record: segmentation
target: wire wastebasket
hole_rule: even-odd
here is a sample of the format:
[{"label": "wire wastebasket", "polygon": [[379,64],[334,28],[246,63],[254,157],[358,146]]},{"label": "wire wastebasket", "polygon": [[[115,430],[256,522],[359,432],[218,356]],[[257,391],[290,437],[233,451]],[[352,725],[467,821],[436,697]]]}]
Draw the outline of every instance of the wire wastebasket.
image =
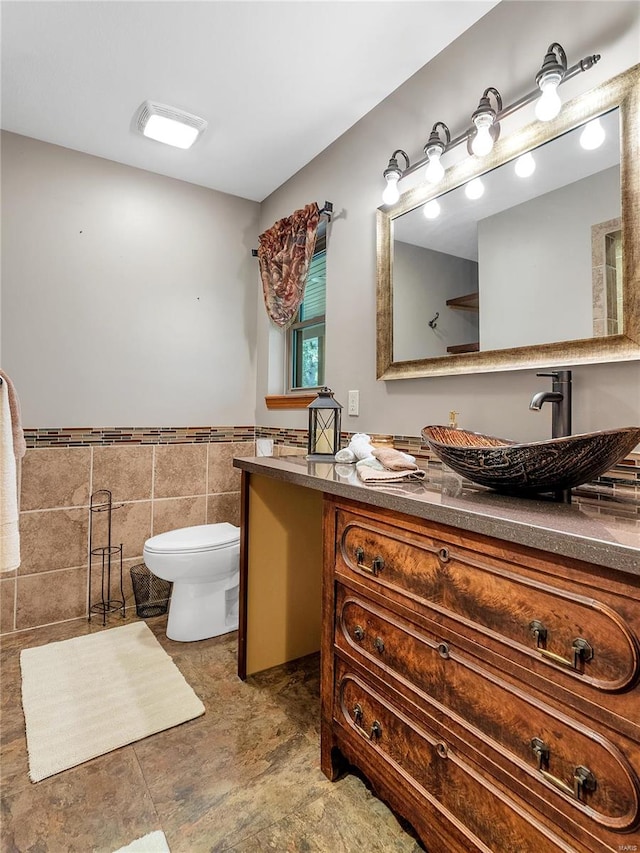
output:
[{"label": "wire wastebasket", "polygon": [[137,615],[142,618],[147,618],[161,615],[167,612],[172,585],[171,582],[158,578],[147,567],[145,563],[132,566],[130,571]]}]

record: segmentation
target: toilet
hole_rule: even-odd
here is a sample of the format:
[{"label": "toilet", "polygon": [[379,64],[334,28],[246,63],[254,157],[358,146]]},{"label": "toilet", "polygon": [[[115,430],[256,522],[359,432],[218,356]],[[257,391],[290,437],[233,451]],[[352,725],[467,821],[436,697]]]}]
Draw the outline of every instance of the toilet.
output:
[{"label": "toilet", "polygon": [[182,528],[156,535],[146,541],[143,551],[144,561],[149,570],[159,578],[173,582],[166,632],[168,639],[185,642],[210,638],[238,629],[239,544],[241,530],[230,523],[219,523]]}]

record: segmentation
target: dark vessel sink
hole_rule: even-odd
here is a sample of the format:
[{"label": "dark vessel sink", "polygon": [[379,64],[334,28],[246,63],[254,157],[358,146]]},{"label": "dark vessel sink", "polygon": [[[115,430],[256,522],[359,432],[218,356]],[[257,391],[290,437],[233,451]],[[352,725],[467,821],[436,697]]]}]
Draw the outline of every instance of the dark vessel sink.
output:
[{"label": "dark vessel sink", "polygon": [[640,427],[628,427],[522,444],[495,437],[444,426],[433,425],[422,428],[422,436],[436,455],[456,472],[474,482],[500,491],[524,495],[568,489],[587,483],[598,477],[626,456],[640,441]]}]

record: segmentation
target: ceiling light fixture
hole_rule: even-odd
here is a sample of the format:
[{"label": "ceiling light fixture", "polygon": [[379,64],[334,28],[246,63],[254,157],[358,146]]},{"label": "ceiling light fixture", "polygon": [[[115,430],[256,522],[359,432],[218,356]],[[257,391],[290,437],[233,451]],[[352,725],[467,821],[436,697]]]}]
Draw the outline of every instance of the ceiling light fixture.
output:
[{"label": "ceiling light fixture", "polygon": [[[484,156],[490,153],[500,133],[500,126],[496,119],[497,115],[502,109],[502,99],[498,90],[493,87],[489,87],[484,91],[477,108],[472,115],[472,121],[475,128],[475,134],[469,138],[470,152],[478,156]],[[489,97],[492,93],[496,101],[497,111],[491,107]]]},{"label": "ceiling light fixture", "polygon": [[[449,128],[442,122],[437,122],[433,125],[429,139],[424,148],[424,152],[428,160],[428,164],[425,175],[426,178],[429,183],[436,184],[444,177],[445,171],[440,159],[451,139]],[[441,127],[445,135],[446,143],[441,140],[437,127]]]},{"label": "ceiling light fixture", "polygon": [[536,117],[542,121],[548,121],[557,116],[561,108],[561,100],[557,92],[558,87],[565,77],[567,70],[567,60],[565,51],[559,43],[552,43],[549,47],[545,56],[542,67],[536,76],[536,82],[542,94],[536,105],[535,110]]},{"label": "ceiling light fixture", "polygon": [[[504,108],[500,94],[493,86],[486,89],[472,117],[472,125],[452,139],[446,125],[440,121],[434,124],[428,141],[424,148],[424,157],[412,165],[407,154],[402,150],[395,151],[384,174],[387,184],[383,197],[384,204],[394,204],[400,197],[399,181],[426,165],[428,169],[427,180],[433,183],[440,181],[445,171],[441,161],[443,154],[466,141],[469,153],[478,156],[484,156],[490,152],[500,133],[500,121],[528,104],[537,101],[536,112],[541,120],[547,120],[556,115],[561,105],[557,92],[557,87],[580,73],[591,69],[601,58],[599,54],[588,55],[568,69],[565,51],[559,43],[552,43],[549,47],[542,66],[536,76],[536,88]],[[400,170],[397,160],[397,154],[402,154],[406,161],[406,169]],[[490,94],[495,96],[497,109],[493,109],[489,99]],[[445,130],[445,142],[439,137],[438,126]]]},{"label": "ceiling light fixture", "polygon": [[595,150],[604,142],[605,136],[605,130],[601,123],[599,117],[588,122],[582,131],[579,139],[581,147],[586,150]]},{"label": "ceiling light fixture", "polygon": [[140,107],[137,113],[136,126],[139,132],[151,139],[182,149],[189,149],[196,140],[207,128],[207,123],[204,119],[170,106],[146,100]]}]

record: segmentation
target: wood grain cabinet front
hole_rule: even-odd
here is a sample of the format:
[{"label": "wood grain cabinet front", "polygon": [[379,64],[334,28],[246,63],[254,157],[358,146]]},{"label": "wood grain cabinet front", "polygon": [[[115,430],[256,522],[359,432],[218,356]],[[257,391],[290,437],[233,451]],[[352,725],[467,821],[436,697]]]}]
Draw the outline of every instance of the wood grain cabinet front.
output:
[{"label": "wood grain cabinet front", "polygon": [[413,823],[430,851],[489,850],[495,853],[526,850],[614,851],[640,849],[640,691],[638,687],[640,606],[637,584],[621,574],[400,515],[334,498],[325,498],[325,528],[322,750],[323,771],[334,778],[343,757],[360,767],[392,805]]}]

